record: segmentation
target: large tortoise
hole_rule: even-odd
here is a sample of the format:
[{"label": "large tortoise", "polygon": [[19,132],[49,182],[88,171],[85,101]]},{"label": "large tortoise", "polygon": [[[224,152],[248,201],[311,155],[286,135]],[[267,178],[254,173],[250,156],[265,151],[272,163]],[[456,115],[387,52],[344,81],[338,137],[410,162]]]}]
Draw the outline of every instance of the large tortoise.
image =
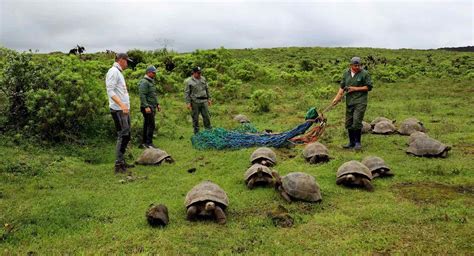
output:
[{"label": "large tortoise", "polygon": [[166,226],[168,224],[169,220],[168,214],[168,210],[166,206],[162,204],[151,204],[149,209],[147,210],[146,215],[147,220],[149,224],[153,227],[161,226],[162,227]]},{"label": "large tortoise", "polygon": [[227,195],[223,189],[216,184],[210,181],[204,181],[199,184],[193,187],[187,194],[185,200],[185,206],[187,209],[187,219],[192,221],[198,218],[211,218],[216,220],[220,224],[226,224],[226,219],[225,210],[228,205],[229,201]]},{"label": "large tortoise", "polygon": [[414,131],[416,132],[411,133],[408,141],[408,145],[409,145],[416,140],[420,138],[424,138],[429,137],[426,133],[418,131]]},{"label": "large tortoise", "polygon": [[340,166],[337,172],[336,177],[337,177],[336,184],[339,185],[362,187],[369,191],[373,191],[373,187],[371,183],[372,177],[371,171],[364,165],[360,162],[353,160],[345,163]]},{"label": "large tortoise", "polygon": [[237,115],[232,119],[240,123],[250,123],[250,119],[246,116],[242,114],[239,114]]},{"label": "large tortoise", "polygon": [[396,122],[396,120],[391,120],[387,118],[383,117],[376,117],[370,124],[373,129],[377,123],[382,121],[386,121],[392,123],[392,124]]},{"label": "large tortoise", "polygon": [[385,163],[385,162],[382,158],[375,156],[368,156],[363,159],[361,163],[365,165],[371,172],[372,176],[372,178],[381,177],[385,177],[394,176],[390,169]]},{"label": "large tortoise", "polygon": [[163,161],[166,162],[170,163],[174,162],[174,161],[170,155],[166,152],[160,149],[154,148],[149,148],[144,150],[144,151],[135,163],[137,164],[146,165],[158,165],[162,163]]},{"label": "large tortoise", "polygon": [[451,149],[451,147],[444,144],[432,138],[426,137],[422,138],[418,138],[411,143],[406,151],[409,154],[417,156],[428,157],[441,157],[443,158],[447,157],[448,153]]},{"label": "large tortoise", "polygon": [[276,172],[272,172],[275,178],[275,188],[279,191],[281,196],[287,201],[290,202],[294,200],[299,200],[311,202],[318,202],[322,200],[320,188],[314,177],[308,174],[301,172],[293,172],[281,177]]},{"label": "large tortoise", "polygon": [[396,130],[396,128],[391,121],[384,121],[384,120],[375,124],[374,129],[373,127],[372,133],[377,134],[391,134],[395,132]]},{"label": "large tortoise", "polygon": [[362,133],[370,133],[372,130],[372,126],[368,123],[364,121],[362,121]]},{"label": "large tortoise", "polygon": [[274,151],[267,147],[261,147],[259,148],[258,148],[252,153],[250,157],[250,161],[252,164],[259,163],[270,167],[275,165],[277,162],[277,157]]},{"label": "large tortoise", "polygon": [[399,128],[398,131],[401,135],[410,135],[416,131],[425,132],[426,132],[426,130],[422,122],[421,122],[417,119],[412,117],[407,119],[402,122],[401,123]]},{"label": "large tortoise", "polygon": [[246,184],[249,189],[253,189],[255,186],[259,186],[273,185],[274,181],[273,180],[272,171],[269,167],[257,163],[253,165],[246,171],[244,175],[244,179]]},{"label": "large tortoise", "polygon": [[324,162],[328,162],[329,160],[329,155],[327,147],[322,144],[318,142],[312,142],[314,143],[307,144],[304,149],[303,151],[303,155],[306,160],[307,161],[312,164],[314,164]]}]

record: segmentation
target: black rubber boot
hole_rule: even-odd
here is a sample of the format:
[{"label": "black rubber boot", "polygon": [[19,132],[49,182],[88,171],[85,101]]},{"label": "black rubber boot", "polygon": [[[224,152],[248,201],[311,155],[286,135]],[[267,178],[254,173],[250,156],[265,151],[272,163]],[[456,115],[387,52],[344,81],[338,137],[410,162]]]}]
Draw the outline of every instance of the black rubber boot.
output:
[{"label": "black rubber boot", "polygon": [[350,129],[348,129],[349,143],[345,145],[341,146],[345,149],[350,149],[354,147],[355,146],[355,142],[354,131]]},{"label": "black rubber boot", "polygon": [[355,140],[353,141],[355,141],[354,150],[358,150],[357,151],[362,149],[361,140],[361,130],[355,130],[354,132],[354,136]]}]

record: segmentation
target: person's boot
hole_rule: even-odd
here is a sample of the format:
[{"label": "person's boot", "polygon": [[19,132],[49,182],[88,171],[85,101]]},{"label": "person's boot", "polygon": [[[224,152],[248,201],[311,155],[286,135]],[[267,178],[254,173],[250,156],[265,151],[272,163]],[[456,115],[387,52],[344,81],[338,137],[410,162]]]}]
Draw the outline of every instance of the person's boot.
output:
[{"label": "person's boot", "polygon": [[360,130],[355,130],[354,133],[355,142],[354,146],[354,150],[358,151],[362,149],[361,140],[361,130],[359,129]]},{"label": "person's boot", "polygon": [[127,169],[124,163],[124,161],[116,161],[115,164],[115,174],[126,173],[127,171]]},{"label": "person's boot", "polygon": [[341,146],[345,149],[349,149],[354,147],[355,146],[354,131],[350,129],[348,129],[349,143],[345,145]]}]

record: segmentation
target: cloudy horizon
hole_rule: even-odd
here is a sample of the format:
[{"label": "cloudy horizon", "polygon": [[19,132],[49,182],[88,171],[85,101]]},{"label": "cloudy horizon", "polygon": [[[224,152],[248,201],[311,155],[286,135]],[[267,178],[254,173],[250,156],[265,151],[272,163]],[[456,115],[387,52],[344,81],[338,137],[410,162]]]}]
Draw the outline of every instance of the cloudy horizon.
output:
[{"label": "cloudy horizon", "polygon": [[76,0],[34,0],[28,1],[0,0],[0,46],[22,51],[30,49],[45,52],[59,51],[66,52],[77,44],[85,46],[87,53],[108,50],[121,51],[132,49],[152,50],[165,47],[181,52],[188,52],[196,49],[227,48],[263,48],[300,46],[305,47],[353,47],[430,49],[444,47],[452,47],[474,45],[473,41],[474,6],[473,1],[362,1],[300,1],[296,2],[282,1],[184,1],[110,0],[106,1]]}]

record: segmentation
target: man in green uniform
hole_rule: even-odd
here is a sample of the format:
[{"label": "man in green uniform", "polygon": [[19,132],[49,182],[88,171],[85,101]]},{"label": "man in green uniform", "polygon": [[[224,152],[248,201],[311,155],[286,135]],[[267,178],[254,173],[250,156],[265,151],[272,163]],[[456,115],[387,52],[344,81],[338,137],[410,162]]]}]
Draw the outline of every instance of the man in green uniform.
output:
[{"label": "man in green uniform", "polygon": [[142,148],[156,148],[153,144],[153,135],[155,128],[155,117],[156,111],[162,111],[158,101],[154,79],[157,69],[153,66],[151,66],[146,69],[146,74],[141,80],[139,84],[140,108],[144,118],[143,133]]},{"label": "man in green uniform", "polygon": [[350,68],[344,72],[340,85],[340,89],[332,102],[333,105],[337,105],[341,100],[345,92],[346,95],[346,113],[345,126],[348,131],[349,137],[349,143],[343,146],[343,148],[359,150],[362,148],[361,141],[361,135],[362,123],[367,106],[368,98],[368,91],[372,91],[372,82],[370,76],[367,71],[361,68],[361,61],[359,57],[352,57],[350,64]]},{"label": "man in green uniform", "polygon": [[201,74],[201,67],[194,67],[192,70],[192,76],[185,80],[185,100],[188,108],[191,112],[193,123],[193,128],[195,134],[199,132],[199,113],[202,116],[205,129],[212,129],[209,112],[208,108],[211,104],[210,96],[207,82],[205,78]]}]

